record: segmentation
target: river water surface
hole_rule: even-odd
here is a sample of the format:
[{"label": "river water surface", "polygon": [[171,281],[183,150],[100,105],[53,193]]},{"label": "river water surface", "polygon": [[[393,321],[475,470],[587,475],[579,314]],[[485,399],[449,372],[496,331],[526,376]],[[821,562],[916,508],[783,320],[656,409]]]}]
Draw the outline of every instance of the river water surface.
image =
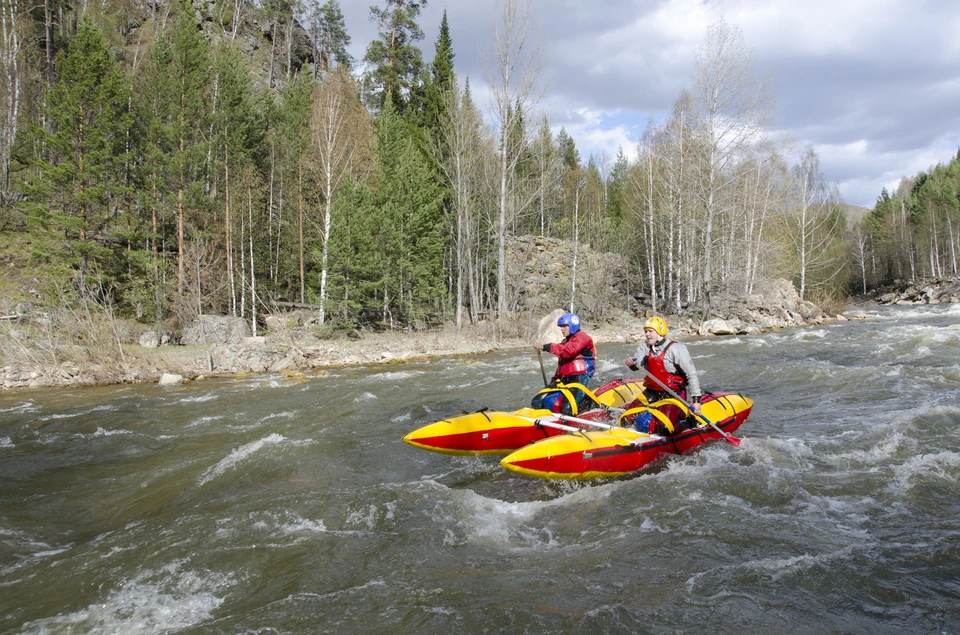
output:
[{"label": "river water surface", "polygon": [[[749,336],[687,340],[706,390],[735,390],[756,400],[753,414],[738,432],[740,447],[718,442],[626,478],[587,483],[551,482],[515,475],[499,467],[496,457],[452,457],[412,448],[399,439],[411,429],[482,406],[509,411],[524,406],[541,384],[539,363],[529,350],[385,366],[344,369],[298,381],[275,376],[203,381],[180,387],[128,386],[21,392],[0,395],[0,633],[635,633],[642,632],[959,633],[960,613],[960,305],[866,309],[869,319]],[[600,344],[602,380],[620,376],[633,345]]]}]

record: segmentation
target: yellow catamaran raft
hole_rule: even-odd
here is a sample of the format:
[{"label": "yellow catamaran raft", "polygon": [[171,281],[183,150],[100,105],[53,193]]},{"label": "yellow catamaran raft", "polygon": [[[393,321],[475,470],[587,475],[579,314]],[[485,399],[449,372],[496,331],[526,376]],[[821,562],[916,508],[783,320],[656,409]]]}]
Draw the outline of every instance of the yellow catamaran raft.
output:
[{"label": "yellow catamaran raft", "polygon": [[[542,389],[533,399],[530,407],[511,412],[482,410],[439,421],[420,428],[403,437],[404,441],[418,448],[454,455],[505,455],[531,443],[574,430],[594,428],[581,421],[591,421],[615,425],[624,408],[638,401],[645,403],[643,396],[643,380],[638,378],[612,380],[594,392],[580,384],[563,384]],[[560,416],[573,416],[582,422],[561,422]],[[543,406],[553,404],[550,409]]]},{"label": "yellow catamaran raft", "polygon": [[[500,463],[507,469],[524,475],[550,479],[586,479],[621,476],[638,470],[669,454],[683,454],[707,442],[722,439],[739,446],[740,441],[730,436],[748,417],[753,405],[753,400],[736,393],[708,393],[702,397],[702,418],[693,417],[686,403],[676,399],[669,399],[624,411],[617,426],[599,430],[570,431],[527,445],[503,458]],[[667,405],[679,407],[685,416],[676,427],[658,408]],[[638,418],[654,421],[656,433],[639,431],[634,427]],[[561,415],[559,419],[565,424],[576,423],[573,418]],[[646,423],[640,429],[650,430]]]}]

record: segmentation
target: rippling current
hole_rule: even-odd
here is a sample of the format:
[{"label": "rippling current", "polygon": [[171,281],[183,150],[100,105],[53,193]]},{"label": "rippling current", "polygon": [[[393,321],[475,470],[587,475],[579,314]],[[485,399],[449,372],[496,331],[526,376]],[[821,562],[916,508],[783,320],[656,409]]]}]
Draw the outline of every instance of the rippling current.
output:
[{"label": "rippling current", "polygon": [[[0,394],[0,633],[634,633],[643,632],[958,633],[960,625],[960,305],[866,309],[868,319],[748,336],[687,340],[706,390],[735,390],[756,400],[753,414],[738,432],[743,445],[715,443],[626,478],[585,483],[543,481],[508,473],[491,457],[451,457],[406,446],[401,435],[430,422],[484,406],[509,411],[523,406],[542,383],[537,359],[527,350],[397,365],[334,370],[301,381],[275,376],[203,381],[181,387],[123,386]],[[600,344],[602,380],[618,377],[634,345]]]}]

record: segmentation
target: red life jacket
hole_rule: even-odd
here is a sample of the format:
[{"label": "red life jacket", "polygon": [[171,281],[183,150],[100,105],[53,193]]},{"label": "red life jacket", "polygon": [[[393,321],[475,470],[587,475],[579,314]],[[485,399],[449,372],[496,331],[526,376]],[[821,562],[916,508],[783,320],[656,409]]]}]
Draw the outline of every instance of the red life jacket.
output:
[{"label": "red life jacket", "polygon": [[[680,390],[686,383],[684,376],[677,374],[672,374],[667,371],[665,367],[665,357],[666,353],[674,343],[671,341],[663,350],[659,355],[654,355],[652,350],[648,351],[646,363],[646,367],[647,371],[675,392]],[[663,391],[664,388],[648,377],[644,378],[644,387],[658,391]]]},{"label": "red life jacket", "polygon": [[[561,378],[578,375],[588,374],[588,358],[592,361],[596,356],[596,350],[592,339],[581,330],[565,339],[560,345],[551,345],[551,351],[558,355],[558,368],[553,378],[554,381]],[[570,353],[574,352],[573,356],[567,357]]]}]

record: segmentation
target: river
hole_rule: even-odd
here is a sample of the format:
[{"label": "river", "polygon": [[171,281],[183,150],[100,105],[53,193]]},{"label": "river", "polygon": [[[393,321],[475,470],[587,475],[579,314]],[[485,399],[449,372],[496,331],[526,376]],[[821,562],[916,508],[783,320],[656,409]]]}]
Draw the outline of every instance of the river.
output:
[{"label": "river", "polygon": [[[406,446],[400,437],[419,426],[478,407],[507,410],[523,407],[542,383],[536,356],[526,350],[381,366],[340,369],[299,380],[270,375],[169,387],[138,385],[0,393],[0,633],[636,633],[640,632],[959,633],[960,613],[960,305],[865,308],[868,318],[759,335],[687,340],[706,390],[735,390],[756,400],[752,415],[738,431],[741,446],[717,442],[628,477],[585,483],[544,481],[507,473],[493,457],[451,457]],[[600,378],[620,377],[634,345],[599,344]]]}]

